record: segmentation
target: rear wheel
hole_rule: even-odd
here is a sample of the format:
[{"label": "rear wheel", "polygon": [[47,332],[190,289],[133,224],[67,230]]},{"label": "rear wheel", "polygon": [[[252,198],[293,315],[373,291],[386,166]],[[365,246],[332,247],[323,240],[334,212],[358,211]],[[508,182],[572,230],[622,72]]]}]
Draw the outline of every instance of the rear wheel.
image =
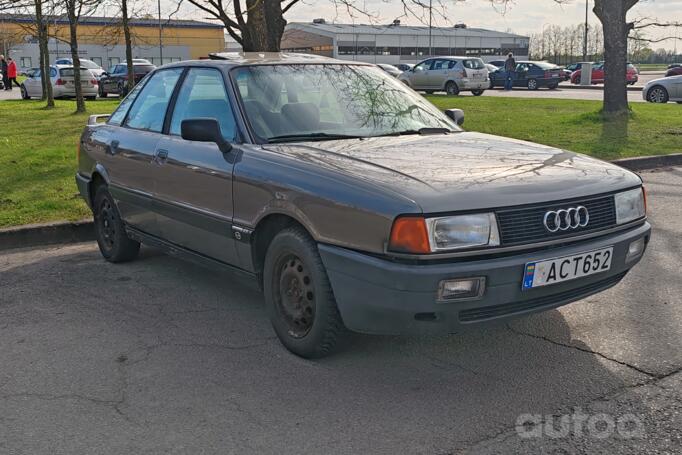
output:
[{"label": "rear wheel", "polygon": [[575,80],[574,84],[578,84],[577,85],[581,84],[581,77],[579,76],[578,75],[575,79]]},{"label": "rear wheel", "polygon": [[538,83],[536,79],[529,79],[527,83],[527,86],[529,90],[537,90],[538,88]]},{"label": "rear wheel", "polygon": [[446,84],[445,89],[447,94],[453,96],[454,96],[458,95],[460,91],[458,86],[457,85],[454,81],[450,81]]},{"label": "rear wheel", "polygon": [[552,84],[547,87],[551,90],[556,90],[558,88],[558,84]]},{"label": "rear wheel", "polygon": [[480,89],[476,90],[472,90],[472,94],[475,96],[481,96],[484,92],[484,90]]},{"label": "rear wheel", "polygon": [[117,209],[113,199],[105,185],[100,185],[96,190],[93,205],[94,220],[97,243],[104,258],[110,262],[123,262],[133,260],[139,253],[140,243],[128,238],[126,233],[124,224]]},{"label": "rear wheel", "polygon": [[272,241],[266,253],[263,276],[265,298],[272,325],[278,337],[284,346],[293,353],[304,358],[320,358],[332,352],[337,342],[346,330],[338,310],[327,274],[318,252],[316,243],[302,227],[292,227],[279,232]]},{"label": "rear wheel", "polygon": [[669,95],[667,91],[664,87],[658,85],[651,88],[647,94],[647,101],[654,103],[667,103],[669,99]]}]

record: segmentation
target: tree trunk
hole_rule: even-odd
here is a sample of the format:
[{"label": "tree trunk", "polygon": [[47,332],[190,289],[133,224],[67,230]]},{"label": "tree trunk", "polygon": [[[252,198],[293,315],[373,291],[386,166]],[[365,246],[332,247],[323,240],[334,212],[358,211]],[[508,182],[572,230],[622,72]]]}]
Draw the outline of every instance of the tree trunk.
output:
[{"label": "tree trunk", "polygon": [[42,99],[46,101],[46,108],[50,109],[54,107],[54,101],[52,87],[49,82],[49,61],[48,38],[48,31],[46,22],[44,21],[42,8],[43,6],[42,0],[34,0],[36,19],[36,23],[39,45],[41,82],[42,90]]},{"label": "tree trunk", "polygon": [[127,0],[121,0],[122,25],[124,34],[127,69],[128,78],[127,79],[127,91],[130,92],[133,88],[135,84],[134,73],[132,50],[132,43],[129,22],[128,9]]},{"label": "tree trunk", "polygon": [[244,52],[279,52],[281,39],[287,22],[283,17],[281,4],[281,0],[246,0],[248,15],[246,23],[242,30],[243,48]]},{"label": "tree trunk", "polygon": [[66,1],[67,15],[69,20],[70,38],[70,46],[74,76],[74,81],[76,97],[76,113],[82,113],[86,112],[86,108],[81,86],[80,63],[78,52],[77,32],[78,16],[76,12],[77,5],[76,7],[77,0]]},{"label": "tree trunk", "polygon": [[637,0],[595,0],[594,12],[601,21],[603,28],[604,52],[604,70],[605,74],[604,89],[603,114],[608,117],[620,116],[628,113],[627,87],[626,82],[627,48],[628,36],[631,26],[627,21],[626,16],[629,9],[635,4]]}]

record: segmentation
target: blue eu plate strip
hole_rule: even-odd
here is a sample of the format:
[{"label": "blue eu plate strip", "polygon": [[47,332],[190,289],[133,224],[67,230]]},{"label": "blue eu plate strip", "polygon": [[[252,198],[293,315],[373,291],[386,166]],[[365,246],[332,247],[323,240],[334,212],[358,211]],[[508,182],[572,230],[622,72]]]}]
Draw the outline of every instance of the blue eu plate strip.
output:
[{"label": "blue eu plate strip", "polygon": [[526,264],[526,267],[524,275],[523,284],[523,289],[527,289],[532,288],[535,270],[535,263],[528,263],[530,264]]}]

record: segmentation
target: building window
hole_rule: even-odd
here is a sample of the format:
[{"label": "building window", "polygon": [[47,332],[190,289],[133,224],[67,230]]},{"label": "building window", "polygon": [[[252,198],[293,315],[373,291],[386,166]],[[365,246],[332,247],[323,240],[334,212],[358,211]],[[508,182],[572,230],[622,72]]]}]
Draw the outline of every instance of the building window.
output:
[{"label": "building window", "polygon": [[109,69],[111,69],[116,65],[120,63],[120,58],[118,57],[109,57],[108,61],[109,65]]},{"label": "building window", "polygon": [[437,56],[446,56],[451,55],[450,50],[450,48],[446,47],[434,47],[433,50],[433,54]]},{"label": "building window", "polygon": [[21,67],[24,68],[31,68],[32,66],[31,57],[21,57],[20,64]]}]

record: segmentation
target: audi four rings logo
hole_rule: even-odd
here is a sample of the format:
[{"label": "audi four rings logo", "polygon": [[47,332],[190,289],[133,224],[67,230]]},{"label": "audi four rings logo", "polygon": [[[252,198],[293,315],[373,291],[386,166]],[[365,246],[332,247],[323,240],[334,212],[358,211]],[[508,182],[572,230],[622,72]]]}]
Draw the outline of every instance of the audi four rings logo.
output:
[{"label": "audi four rings logo", "polygon": [[583,206],[578,206],[566,209],[562,209],[554,211],[548,211],[544,216],[543,223],[547,230],[553,233],[586,226],[589,221],[589,214],[587,208]]}]

